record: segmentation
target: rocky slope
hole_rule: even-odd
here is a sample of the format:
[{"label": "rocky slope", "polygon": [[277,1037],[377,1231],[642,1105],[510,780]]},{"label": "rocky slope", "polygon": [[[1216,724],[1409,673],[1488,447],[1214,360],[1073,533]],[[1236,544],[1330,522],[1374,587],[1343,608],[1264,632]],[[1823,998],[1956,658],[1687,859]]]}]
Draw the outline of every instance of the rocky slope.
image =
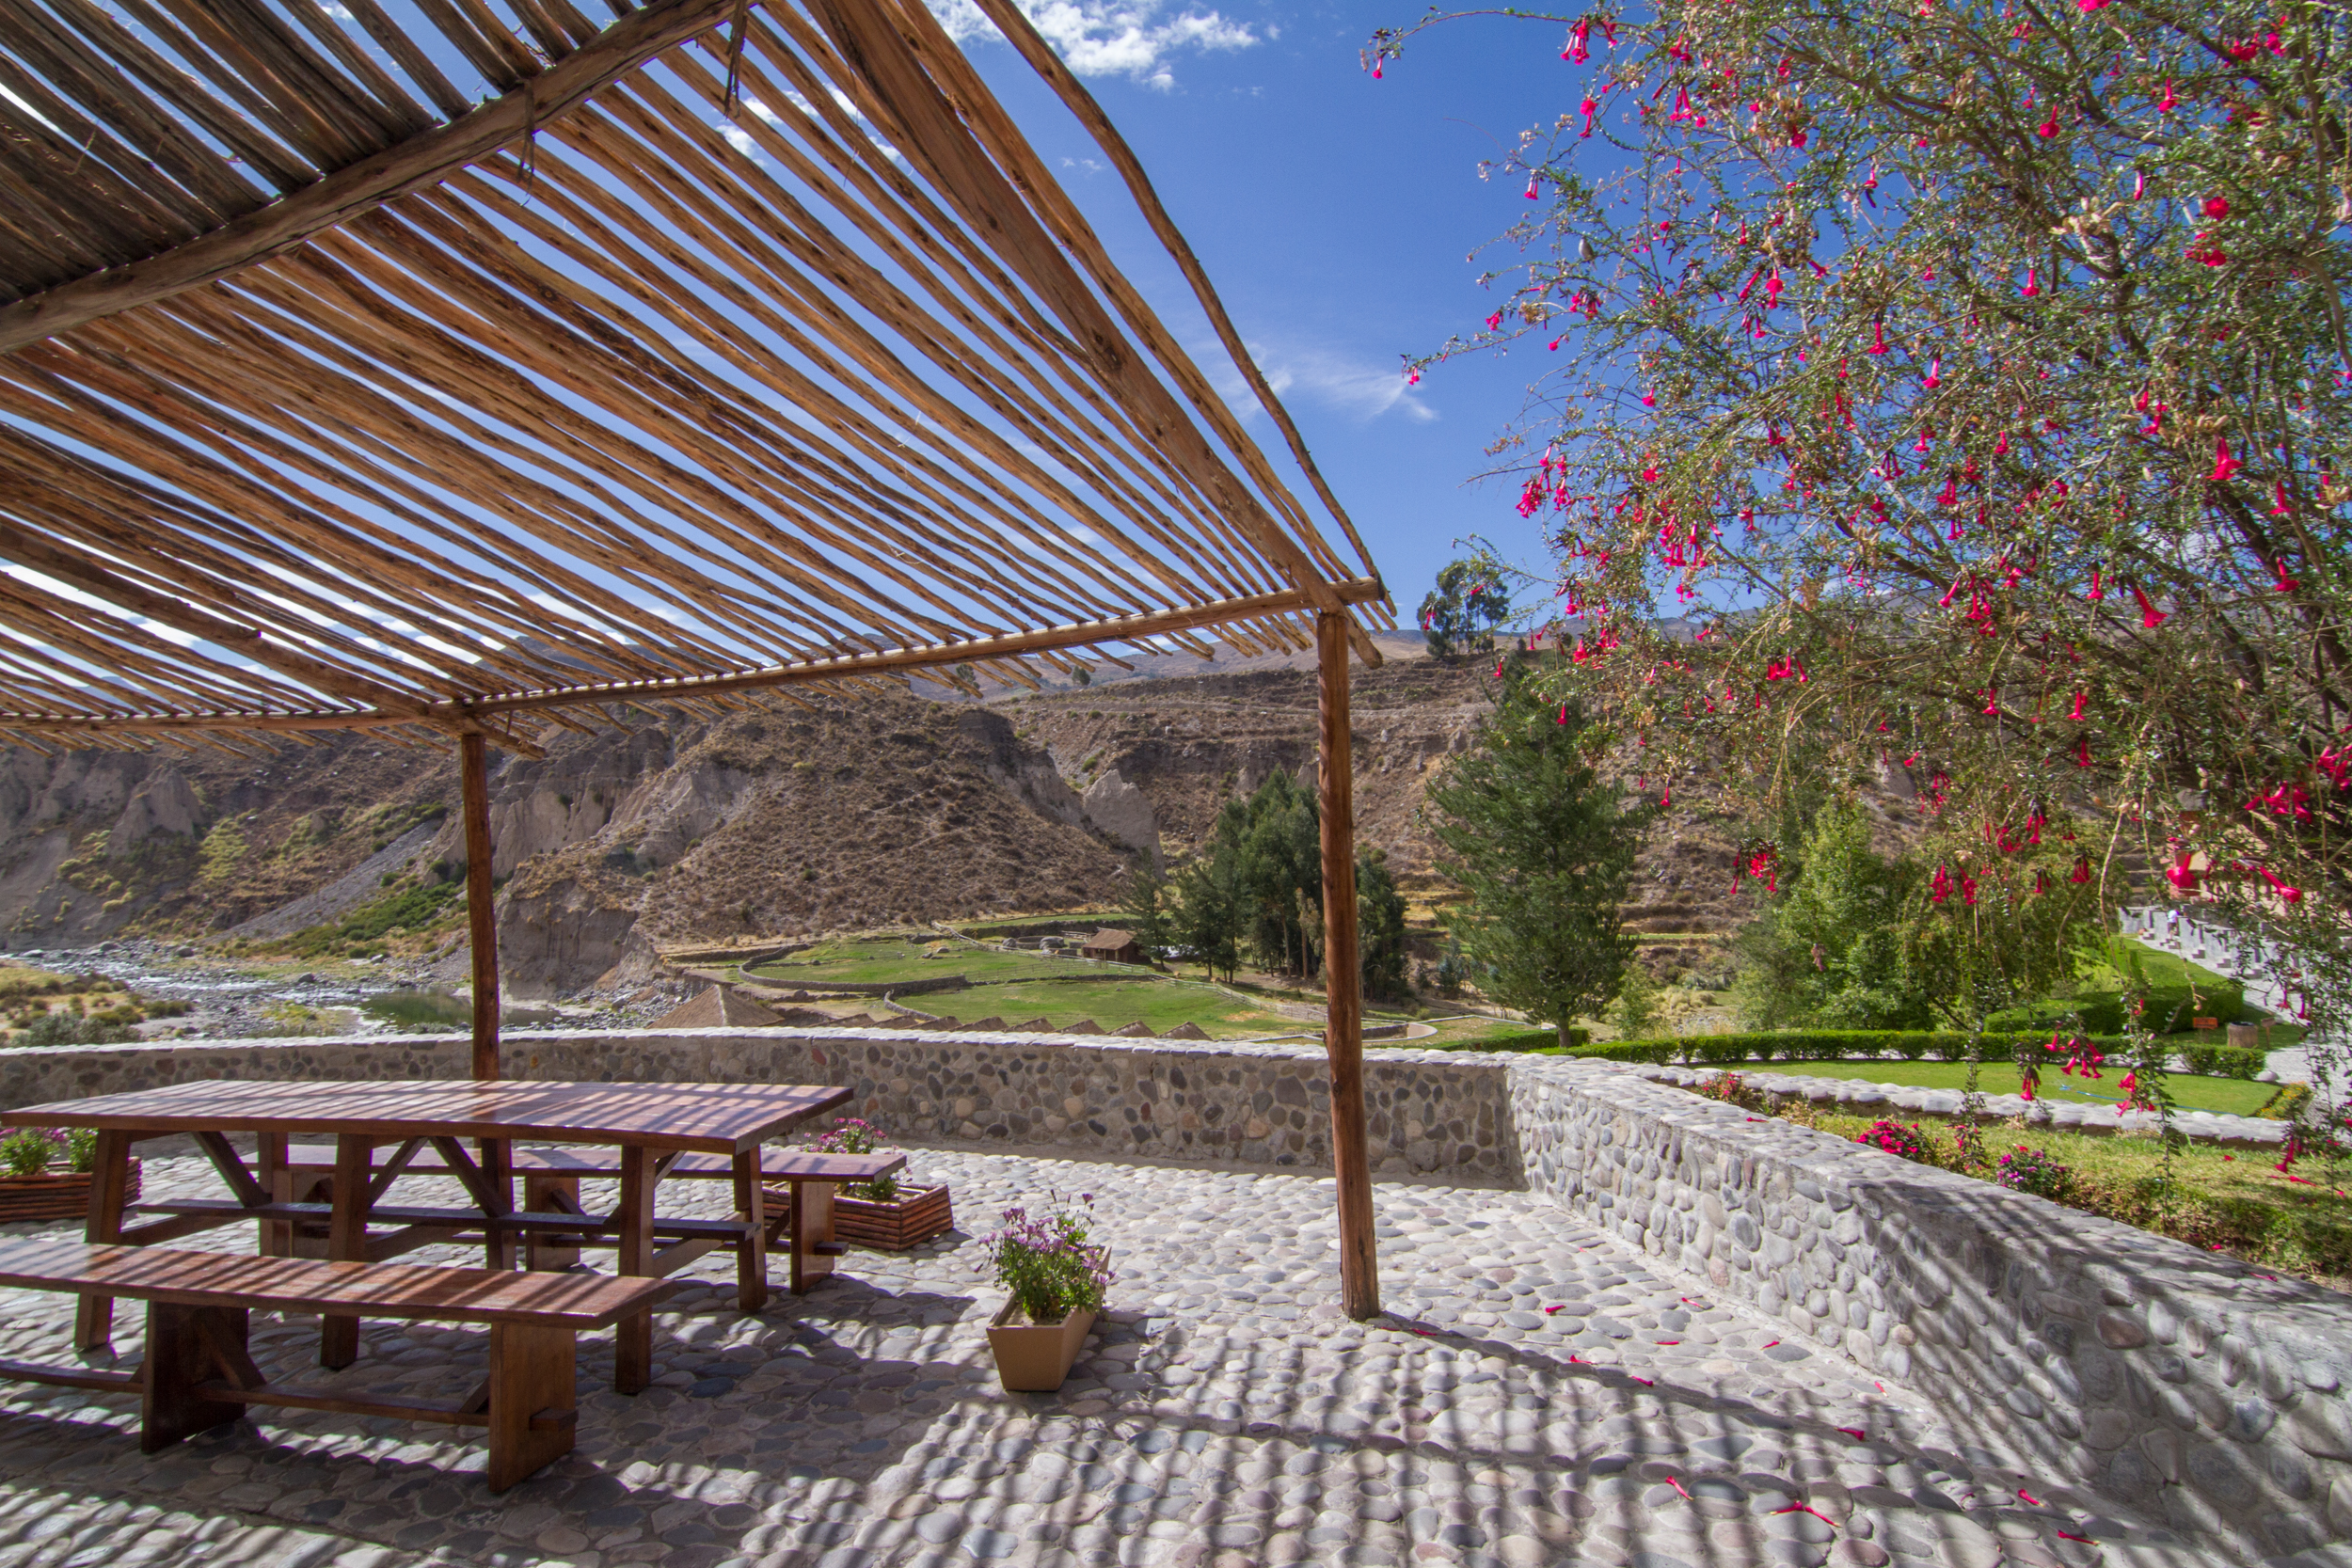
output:
[{"label": "rocky slope", "polygon": [[[649,973],[655,942],[797,935],[895,921],[1116,906],[1136,855],[1181,860],[1201,843],[1222,802],[1281,768],[1312,775],[1316,695],[1312,672],[1272,659],[1251,669],[1136,678],[956,704],[892,694],[784,704],[711,721],[637,714],[629,730],[564,736],[542,760],[493,752],[492,811],[502,967],[516,996],[543,995]],[[465,974],[453,762],[355,736],[275,750],[62,753],[0,750],[0,949],[74,947],[119,936],[310,943],[306,951],[429,953],[452,979]],[[1436,885],[1422,799],[1434,770],[1471,744],[1486,702],[1485,666],[1433,662],[1390,641],[1401,657],[1354,677],[1359,835],[1386,850],[1408,886]],[[1730,825],[1678,790],[1676,815],[1654,835],[1629,915],[1660,935],[1726,930],[1745,913],[1729,896]]]}]

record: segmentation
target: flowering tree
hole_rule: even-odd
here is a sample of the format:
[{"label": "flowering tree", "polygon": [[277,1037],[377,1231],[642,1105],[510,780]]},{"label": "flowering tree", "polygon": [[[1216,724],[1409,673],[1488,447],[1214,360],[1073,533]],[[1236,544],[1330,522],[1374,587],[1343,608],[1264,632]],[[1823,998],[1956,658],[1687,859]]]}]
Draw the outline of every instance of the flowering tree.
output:
[{"label": "flowering tree", "polygon": [[[1581,701],[1658,776],[1709,775],[1765,807],[1795,778],[1878,782],[1918,798],[1947,879],[1987,891],[1930,905],[1931,916],[2084,890],[2117,900],[2119,851],[2145,851],[2182,891],[2219,899],[2304,990],[2315,1024],[2342,1023],[2352,997],[2341,940],[2352,887],[2352,558],[2345,552],[2352,359],[2344,311],[2352,193],[2352,14],[2340,3],[2153,0],[1696,0],[1644,13],[1556,15],[1569,109],[1486,172],[1524,184],[1529,204],[1484,328],[1406,366],[1415,379],[1452,356],[1506,345],[1559,356],[1502,450],[1524,517],[1539,519],[1557,559],[1549,691]],[[1381,75],[1418,32],[1451,18],[1375,35],[1367,61]],[[2026,866],[2051,837],[2064,875]],[[1777,846],[1757,841],[1750,863],[1768,874]]]}]

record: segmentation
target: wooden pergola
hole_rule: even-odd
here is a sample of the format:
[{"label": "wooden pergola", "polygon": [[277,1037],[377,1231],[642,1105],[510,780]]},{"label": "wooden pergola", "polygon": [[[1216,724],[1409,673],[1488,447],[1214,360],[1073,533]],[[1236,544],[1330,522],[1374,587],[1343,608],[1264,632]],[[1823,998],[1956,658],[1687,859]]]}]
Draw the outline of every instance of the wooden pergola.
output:
[{"label": "wooden pergola", "polygon": [[978,3],[1116,167],[1307,486],[1304,499],[1136,288],[922,0],[612,0],[602,23],[558,0],[0,0],[0,734],[24,746],[273,746],[340,729],[460,751],[474,974],[474,1074],[498,1076],[498,984],[485,749],[537,753],[554,732],[611,724],[649,703],[706,715],[815,682],[848,690],[920,672],[972,690],[1128,646],[1317,651],[1332,1104],[1346,1309],[1378,1312],[1363,1092],[1347,696],[1349,654],[1377,663],[1365,618],[1390,612],[1372,560],[1123,140],[1009,0]]}]

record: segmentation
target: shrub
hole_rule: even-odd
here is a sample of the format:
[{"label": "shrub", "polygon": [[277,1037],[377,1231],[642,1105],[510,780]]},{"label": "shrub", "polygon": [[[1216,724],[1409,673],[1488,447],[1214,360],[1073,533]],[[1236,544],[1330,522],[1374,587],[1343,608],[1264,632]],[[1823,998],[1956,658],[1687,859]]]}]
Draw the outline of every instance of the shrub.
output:
[{"label": "shrub", "polygon": [[2004,1187],[2039,1196],[2058,1202],[2068,1202],[2074,1192],[2074,1172],[2043,1150],[2021,1145],[2000,1157],[1994,1180]]},{"label": "shrub", "polygon": [[134,1037],[128,1025],[102,1016],[84,1018],[68,1011],[50,1012],[38,1019],[19,1036],[15,1043],[24,1046],[63,1046],[122,1043]]},{"label": "shrub", "polygon": [[[864,1155],[886,1146],[886,1135],[877,1127],[858,1117],[838,1118],[834,1128],[813,1138],[808,1147],[815,1152]],[[898,1196],[898,1177],[893,1174],[869,1182],[844,1183],[840,1191],[850,1197],[877,1202],[893,1202]]]},{"label": "shrub", "polygon": [[[1458,1049],[1485,1052],[1522,1052],[1554,1048],[1560,1045],[1558,1032],[1551,1028],[1510,1033],[1465,1042]],[[1568,1034],[1572,1048],[1583,1046],[1590,1038],[1589,1030],[1572,1027]]]},{"label": "shrub", "polygon": [[[1953,1031],[1753,1031],[1709,1036],[1615,1041],[1577,1047],[1568,1053],[1575,1056],[1657,1064],[1722,1065],[1740,1062],[1867,1060],[1889,1056],[1916,1061],[1927,1055],[1948,1063],[1966,1060],[1971,1037]],[[2225,1045],[2176,1044],[2191,1073],[2252,1080],[2265,1068],[2267,1053]],[[2049,1037],[2048,1032],[2015,1033],[1988,1031],[1981,1039],[1981,1057],[1988,1065],[2016,1059],[2021,1046],[2040,1045]],[[2117,1037],[2090,1037],[2090,1043],[2109,1056],[2128,1055],[2129,1044]],[[1506,1037],[1512,1045],[1486,1044],[1481,1049],[1527,1049],[1516,1042],[1522,1037]]]},{"label": "shrub", "polygon": [[76,1127],[67,1130],[64,1139],[69,1169],[77,1173],[88,1173],[94,1170],[97,1140],[96,1129],[85,1127]]},{"label": "shrub", "polygon": [[1856,1142],[1908,1160],[1931,1164],[1929,1143],[1916,1123],[1903,1124],[1882,1118],[1855,1138]]},{"label": "shrub", "polygon": [[[1089,1243],[1089,1214],[1072,1211],[1056,1195],[1047,1212],[1034,1218],[1019,1206],[1003,1211],[1000,1230],[987,1241],[996,1277],[1035,1324],[1057,1323],[1074,1310],[1099,1310],[1114,1278],[1104,1247]],[[1093,1206],[1090,1193],[1078,1198],[1088,1212]]]},{"label": "shrub", "polygon": [[2312,1090],[2307,1083],[2281,1084],[2254,1114],[2258,1118],[2286,1121],[2298,1121],[2312,1097]]},{"label": "shrub", "polygon": [[46,1169],[59,1150],[56,1135],[45,1130],[26,1128],[17,1131],[0,1142],[0,1168],[5,1168],[9,1175],[21,1178],[38,1175]]}]

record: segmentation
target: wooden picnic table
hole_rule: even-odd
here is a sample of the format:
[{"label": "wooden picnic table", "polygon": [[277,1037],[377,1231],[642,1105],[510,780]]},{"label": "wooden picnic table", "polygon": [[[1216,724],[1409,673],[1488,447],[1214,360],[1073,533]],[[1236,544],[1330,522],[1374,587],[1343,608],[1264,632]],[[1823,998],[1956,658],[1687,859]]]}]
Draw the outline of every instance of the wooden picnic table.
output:
[{"label": "wooden picnic table", "polygon": [[[99,1134],[86,1238],[90,1243],[155,1244],[243,1220],[261,1221],[262,1252],[290,1251],[296,1226],[324,1220],[330,1259],[376,1262],[425,1245],[481,1236],[488,1268],[512,1269],[516,1240],[536,1235],[616,1245],[620,1275],[660,1278],[715,1249],[737,1253],[740,1309],[756,1312],[767,1302],[767,1239],[760,1164],[760,1145],[803,1119],[848,1102],[847,1087],[748,1084],[623,1084],[527,1081],[200,1082],[0,1112],[0,1126],[89,1128]],[[513,1200],[511,1144],[516,1140],[618,1147],[619,1204],[610,1215],[517,1212]],[[231,1199],[177,1199],[136,1206],[162,1218],[126,1226],[129,1158],[135,1142],[192,1134],[231,1190]],[[657,1218],[655,1190],[676,1158],[688,1153],[721,1154],[732,1161],[735,1214],[727,1220]],[[412,1158],[430,1146],[473,1201],[467,1208],[392,1206],[382,1199]],[[291,1135],[333,1134],[335,1171],[330,1204],[294,1202],[286,1155]],[[651,1312],[638,1311],[617,1323],[615,1388],[636,1393],[651,1380]],[[332,1314],[322,1319],[321,1364],[346,1367],[358,1356],[359,1319]],[[77,1314],[76,1349],[98,1350],[110,1340],[112,1297],[84,1296]],[[228,1135],[253,1134],[258,1157],[250,1168]],[[374,1153],[388,1144],[392,1154],[379,1165]]]}]

